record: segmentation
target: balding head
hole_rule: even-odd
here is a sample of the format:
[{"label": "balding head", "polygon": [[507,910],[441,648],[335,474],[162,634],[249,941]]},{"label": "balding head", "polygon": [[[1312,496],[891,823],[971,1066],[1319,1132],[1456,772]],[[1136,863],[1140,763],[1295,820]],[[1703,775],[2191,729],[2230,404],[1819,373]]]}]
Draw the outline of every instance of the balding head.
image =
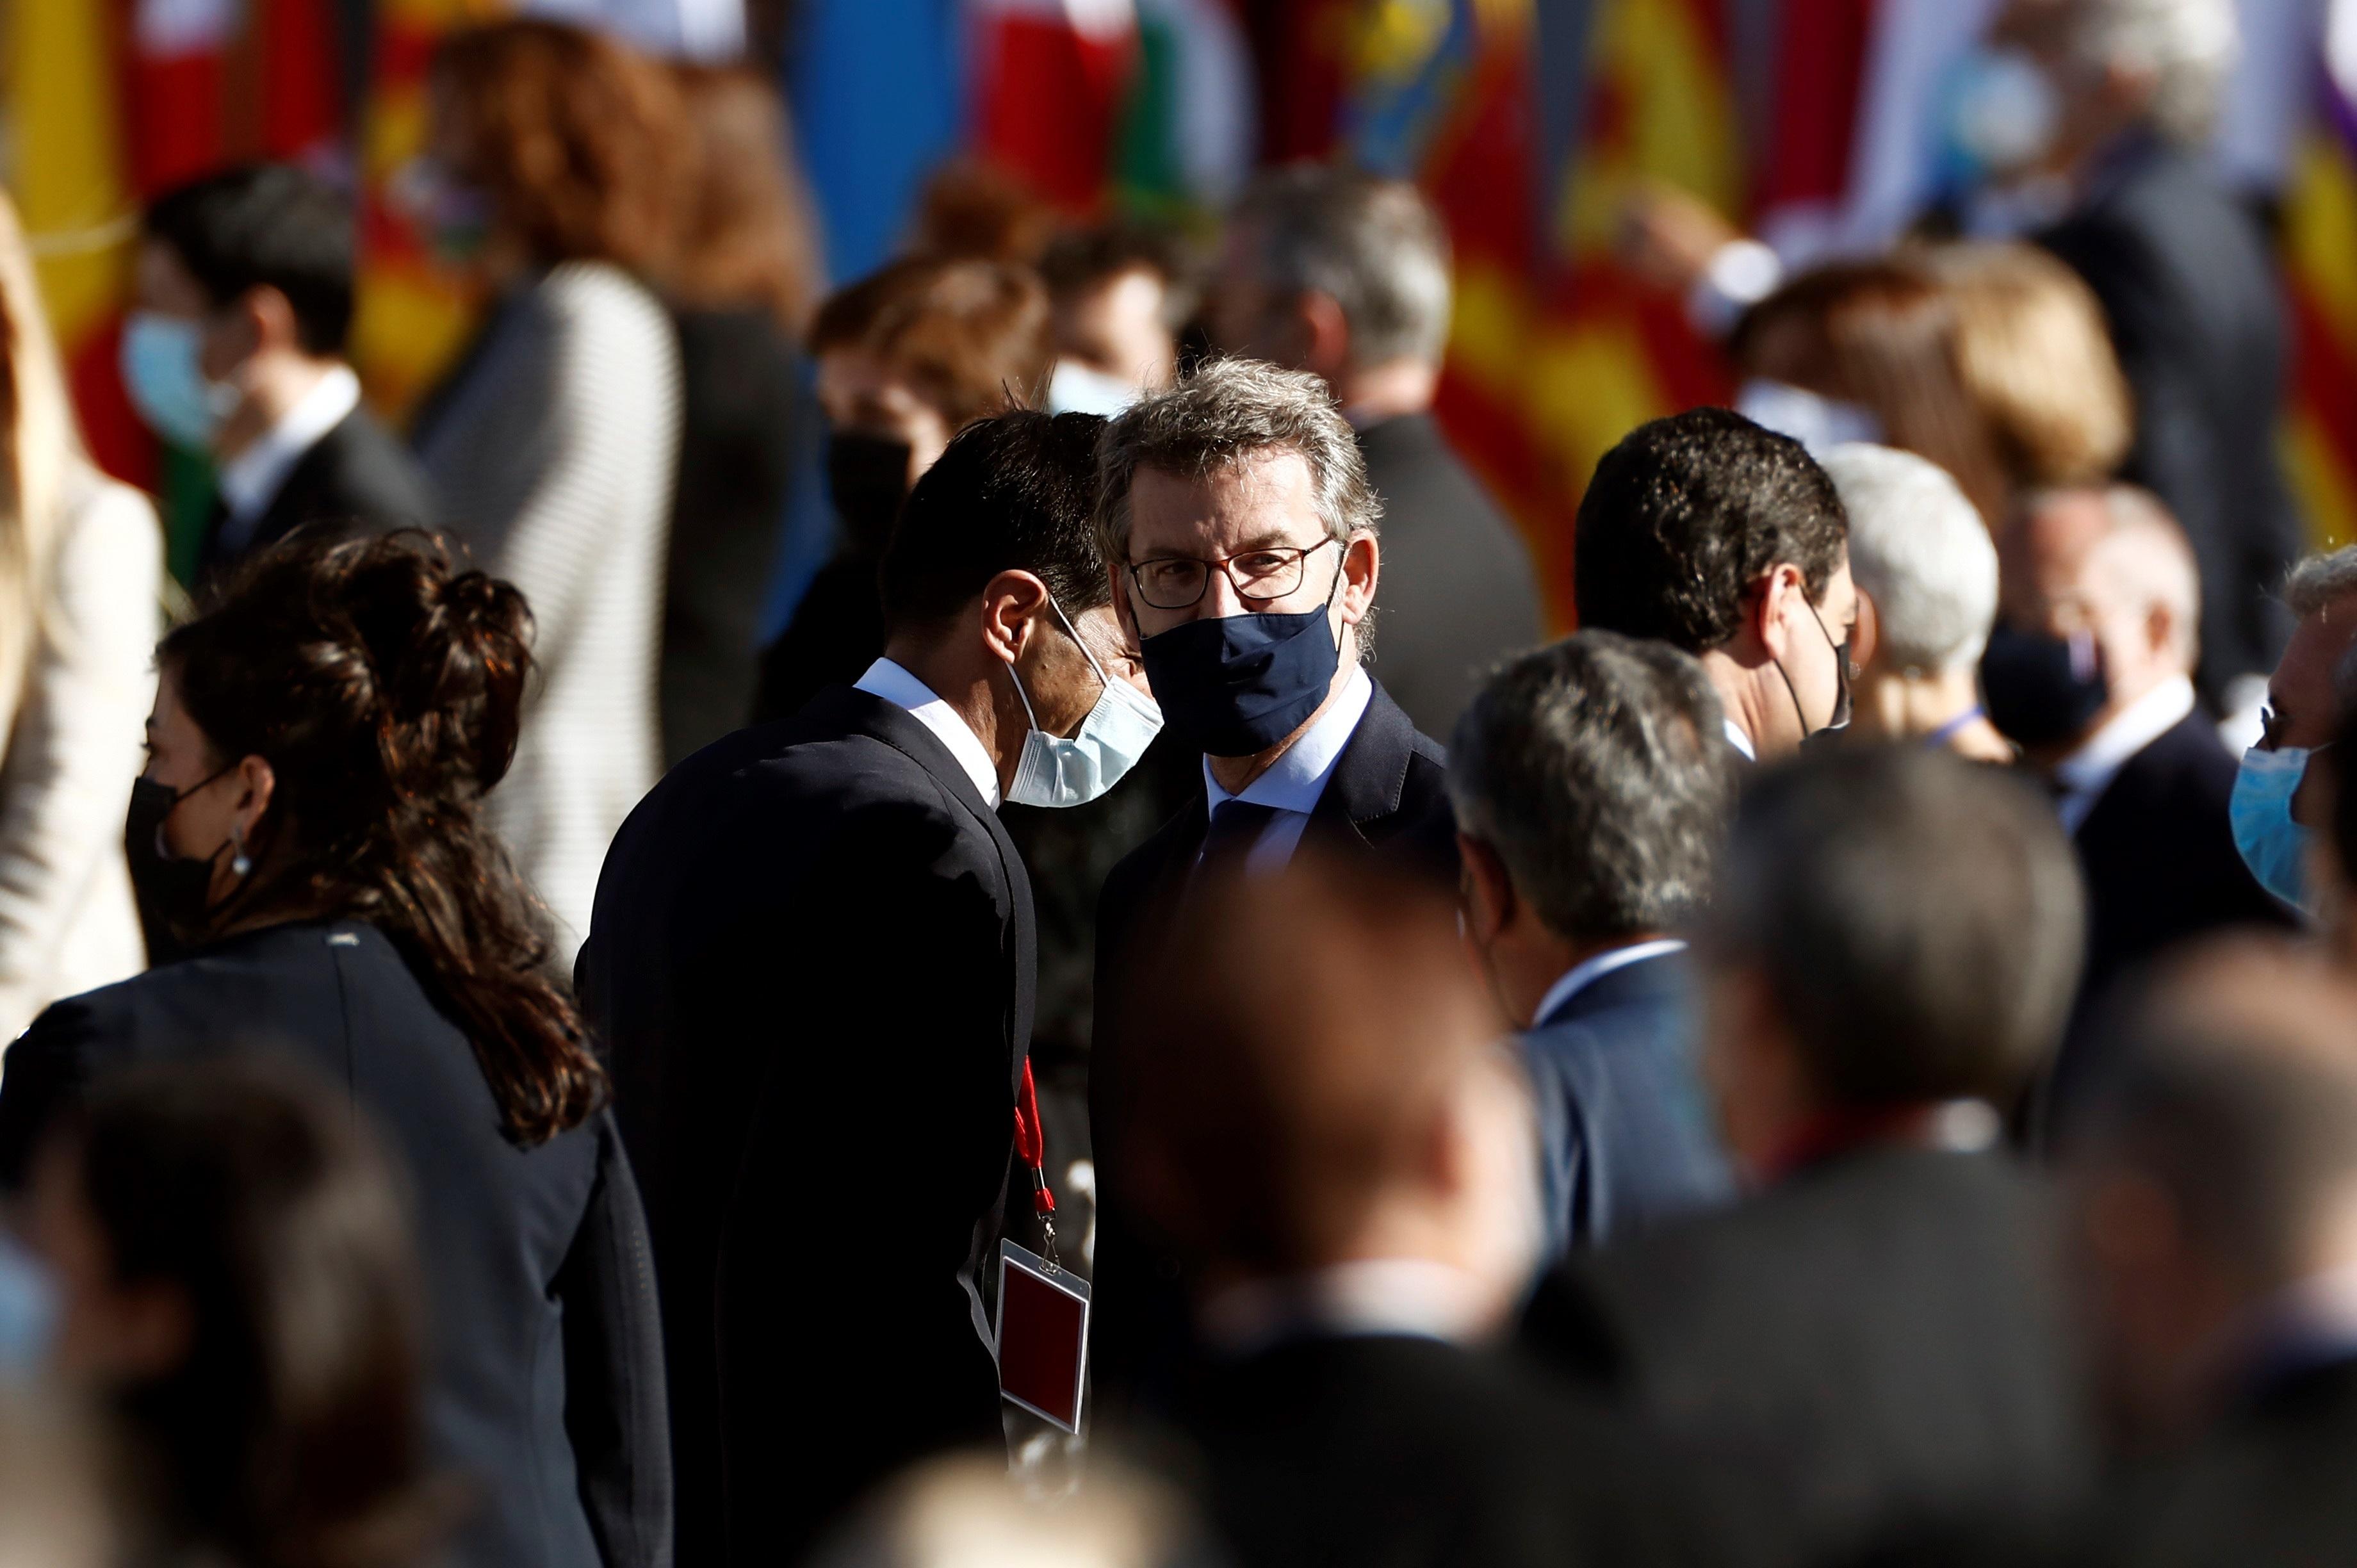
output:
[{"label": "balding head", "polygon": [[2024,518],[2000,545],[2007,619],[2019,628],[2059,637],[2090,636],[2099,650],[2109,693],[2104,709],[2062,748],[2067,750],[2163,682],[2190,676],[2199,657],[2200,583],[2197,567],[2179,527],[2156,497],[2134,486],[2114,485],[2049,491],[2031,499]]},{"label": "balding head", "polygon": [[1536,1222],[1530,1109],[1511,1058],[1497,1048],[1497,1025],[1456,941],[1450,908],[1438,895],[1362,865],[1306,852],[1277,878],[1214,878],[1191,894],[1170,939],[1129,999],[1143,1025],[1131,1071],[1109,1100],[1131,1162],[1107,1176],[1128,1186],[1139,1211],[1213,1279],[1286,1274],[1370,1256],[1416,1256],[1483,1276],[1501,1310],[1528,1264]]},{"label": "balding head", "polygon": [[2249,1341],[2261,1318],[2301,1281],[2357,1264],[2357,983],[2287,941],[2240,939],[2194,952],[2153,980],[2118,1023],[2109,1069],[2061,1152],[2082,1278],[2087,1289],[2098,1360],[2115,1406],[2133,1422],[2162,1429],[2184,1423],[2265,1350]]}]

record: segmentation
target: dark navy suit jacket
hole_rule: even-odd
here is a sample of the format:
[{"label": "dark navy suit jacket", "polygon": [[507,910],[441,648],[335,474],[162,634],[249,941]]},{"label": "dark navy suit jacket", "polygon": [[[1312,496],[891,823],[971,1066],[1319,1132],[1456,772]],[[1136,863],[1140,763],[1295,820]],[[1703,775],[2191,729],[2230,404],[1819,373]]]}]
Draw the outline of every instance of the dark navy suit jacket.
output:
[{"label": "dark navy suit jacket", "polygon": [[1724,1202],[1735,1194],[1733,1177],[1698,1077],[1695,975],[1687,954],[1676,952],[1644,958],[1609,971],[1578,989],[1523,1037],[1539,1105],[1551,1250],[1594,1245],[1671,1217]]}]

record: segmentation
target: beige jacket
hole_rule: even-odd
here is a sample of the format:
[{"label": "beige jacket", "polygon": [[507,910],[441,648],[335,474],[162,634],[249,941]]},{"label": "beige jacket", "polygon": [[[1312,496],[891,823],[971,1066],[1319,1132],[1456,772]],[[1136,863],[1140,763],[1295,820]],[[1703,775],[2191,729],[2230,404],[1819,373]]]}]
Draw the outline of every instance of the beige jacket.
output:
[{"label": "beige jacket", "polygon": [[49,1002],[132,976],[145,967],[145,955],[122,845],[131,786],[142,765],[143,726],[154,695],[153,652],[161,628],[162,538],[153,504],[141,493],[80,465],[67,480],[62,502],[69,515],[59,538],[43,635],[35,648],[0,767],[0,1041],[13,1040]]}]

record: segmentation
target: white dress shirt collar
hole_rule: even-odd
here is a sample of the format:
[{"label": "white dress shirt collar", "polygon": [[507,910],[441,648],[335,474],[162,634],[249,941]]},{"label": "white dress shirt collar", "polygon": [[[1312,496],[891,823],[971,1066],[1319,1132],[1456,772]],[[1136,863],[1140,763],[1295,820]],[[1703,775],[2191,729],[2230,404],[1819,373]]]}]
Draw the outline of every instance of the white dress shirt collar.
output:
[{"label": "white dress shirt collar", "polygon": [[1295,1276],[1246,1282],[1219,1292],[1206,1302],[1199,1316],[1206,1340],[1229,1355],[1246,1355],[1293,1337],[1405,1336],[1463,1344],[1479,1337],[1484,1327],[1484,1293],[1476,1280],[1451,1266],[1419,1259],[1378,1259],[1339,1264]]},{"label": "white dress shirt collar", "polygon": [[1002,802],[996,766],[990,754],[961,714],[909,671],[888,658],[877,658],[854,685],[858,689],[901,707],[940,739],[968,776],[978,794],[995,811]]},{"label": "white dress shirt collar", "polygon": [[1722,720],[1728,743],[1747,760],[1757,762],[1756,749],[1750,736],[1732,716],[1727,716]]},{"label": "white dress shirt collar", "polygon": [[1231,798],[1305,815],[1314,810],[1342,754],[1372,701],[1372,682],[1361,667],[1353,667],[1339,699],[1270,768],[1238,794],[1232,795],[1213,778],[1208,757],[1204,760],[1203,772],[1209,810],[1213,811]]},{"label": "white dress shirt collar", "polygon": [[1679,939],[1657,939],[1641,941],[1593,954],[1560,977],[1544,995],[1534,1017],[1534,1026],[1540,1026],[1587,986],[1619,969],[1656,957],[1684,951],[1688,943]]},{"label": "white dress shirt collar", "polygon": [[2124,764],[2186,717],[2196,704],[2191,680],[2180,676],[2168,679],[2122,710],[2053,768],[2054,780],[2061,792],[2057,810],[2066,832],[2075,833]]},{"label": "white dress shirt collar", "polygon": [[235,457],[221,465],[216,482],[229,515],[222,532],[231,549],[242,548],[252,527],[276,495],[290,473],[305,455],[358,407],[361,391],[356,375],[348,366],[335,364],[276,422]]}]

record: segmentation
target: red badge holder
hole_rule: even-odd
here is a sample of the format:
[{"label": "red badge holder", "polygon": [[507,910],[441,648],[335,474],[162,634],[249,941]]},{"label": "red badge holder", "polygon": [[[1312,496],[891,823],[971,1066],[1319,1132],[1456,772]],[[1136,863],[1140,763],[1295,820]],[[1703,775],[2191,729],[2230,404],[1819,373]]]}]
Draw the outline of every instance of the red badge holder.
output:
[{"label": "red badge holder", "polygon": [[1040,1221],[1046,1251],[1044,1257],[1010,1240],[1002,1240],[995,1346],[1004,1398],[1069,1433],[1078,1434],[1086,1370],[1087,1333],[1091,1299],[1090,1283],[1062,1269],[1058,1260],[1053,1220],[1055,1203],[1044,1172],[1044,1137],[1031,1067],[1026,1061],[1015,1115],[1017,1153],[1032,1176],[1035,1211]]}]

